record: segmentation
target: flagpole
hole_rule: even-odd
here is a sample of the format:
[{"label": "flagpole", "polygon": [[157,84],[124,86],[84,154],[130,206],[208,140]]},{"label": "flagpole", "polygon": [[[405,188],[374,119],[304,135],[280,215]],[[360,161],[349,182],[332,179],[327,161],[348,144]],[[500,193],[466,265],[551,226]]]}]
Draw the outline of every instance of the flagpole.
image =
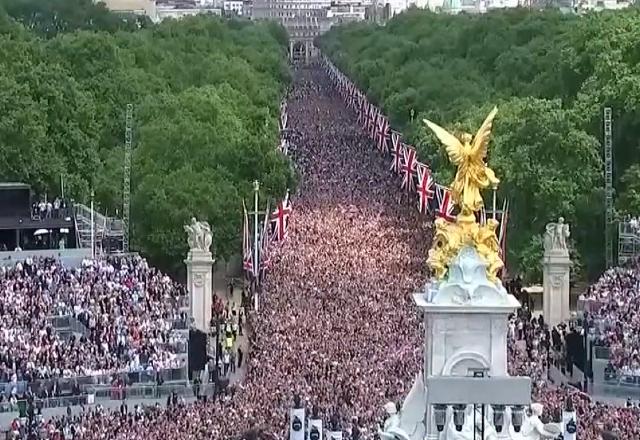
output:
[{"label": "flagpole", "polygon": [[90,234],[91,240],[91,251],[92,259],[95,259],[95,235],[94,212],[94,191],[92,188],[90,195],[91,196],[90,203],[90,210],[91,236]]},{"label": "flagpole", "polygon": [[257,180],[254,183],[254,266],[253,264],[254,272],[254,277],[256,272],[256,268],[258,264],[258,196],[260,184]]},{"label": "flagpole", "polygon": [[496,220],[496,188],[493,188],[493,219]]}]

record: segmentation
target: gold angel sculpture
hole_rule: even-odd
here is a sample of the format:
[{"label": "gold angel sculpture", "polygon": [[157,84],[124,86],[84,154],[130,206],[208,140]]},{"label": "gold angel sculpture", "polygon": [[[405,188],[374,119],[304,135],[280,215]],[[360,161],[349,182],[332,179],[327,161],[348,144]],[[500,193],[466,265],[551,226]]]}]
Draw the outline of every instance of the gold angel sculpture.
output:
[{"label": "gold angel sculpture", "polygon": [[425,119],[425,123],[434,133],[445,147],[450,161],[457,167],[456,176],[451,185],[452,200],[459,206],[461,215],[467,217],[480,210],[484,206],[480,191],[490,186],[496,189],[499,182],[494,173],[484,162],[487,155],[487,149],[493,121],[497,113],[497,107],[494,107],[474,137],[468,133],[464,133],[458,138],[433,122]]},{"label": "gold angel sculpture", "polygon": [[424,119],[425,123],[445,146],[449,159],[457,168],[456,176],[451,185],[452,200],[459,207],[460,212],[455,223],[450,223],[443,219],[436,219],[436,232],[427,262],[433,271],[436,280],[444,278],[450,263],[464,246],[473,246],[486,264],[486,272],[489,280],[497,282],[497,274],[503,266],[498,242],[495,232],[498,224],[495,219],[488,219],[485,225],[477,224],[474,213],[480,210],[484,204],[480,190],[490,187],[497,188],[499,180],[485,162],[492,125],[498,109],[494,107],[474,137],[465,132],[458,138],[433,122]]}]

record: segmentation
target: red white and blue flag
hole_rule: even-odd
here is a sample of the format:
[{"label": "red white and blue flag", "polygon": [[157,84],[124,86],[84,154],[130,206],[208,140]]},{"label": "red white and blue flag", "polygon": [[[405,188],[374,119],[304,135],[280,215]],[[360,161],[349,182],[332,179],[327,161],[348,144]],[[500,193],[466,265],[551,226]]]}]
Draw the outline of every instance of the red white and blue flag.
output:
[{"label": "red white and blue flag", "polygon": [[378,147],[382,152],[386,154],[389,150],[388,146],[389,136],[389,123],[387,118],[381,113],[378,116],[378,124],[377,141]]},{"label": "red white and blue flag", "polygon": [[260,241],[260,260],[259,264],[260,278],[263,279],[266,273],[270,266],[269,245],[271,241],[271,235],[269,229],[269,223],[270,225],[269,217],[270,209],[268,205],[265,211],[265,215],[263,225],[263,229]]},{"label": "red white and blue flag", "polygon": [[284,200],[278,203],[275,210],[271,214],[270,220],[273,226],[273,231],[272,240],[281,242],[285,240],[288,234],[289,218],[292,212],[292,208],[289,199],[289,193],[287,193]]},{"label": "red white and blue flag", "polygon": [[255,276],[253,260],[253,251],[252,253],[250,234],[248,216],[244,199],[243,202],[244,221],[243,230],[243,268],[248,276],[251,277]]},{"label": "red white and blue flag", "polygon": [[418,162],[417,165],[418,183],[417,190],[419,198],[418,199],[418,209],[420,213],[425,213],[428,211],[430,202],[434,196],[434,182],[431,171],[426,164]]},{"label": "red white and blue flag", "polygon": [[396,173],[396,174],[400,173],[402,161],[403,153],[404,146],[401,140],[401,134],[393,130],[392,129],[391,136],[391,148],[392,160],[390,169]]},{"label": "red white and blue flag", "polygon": [[416,173],[417,160],[416,155],[416,150],[409,146],[405,146],[403,153],[401,169],[403,179],[401,187],[404,189],[415,189],[414,177]]},{"label": "red white and blue flag", "polygon": [[445,220],[453,222],[455,219],[453,212],[455,207],[454,203],[452,199],[450,189],[439,184],[435,184],[435,212],[437,217],[444,218]]}]

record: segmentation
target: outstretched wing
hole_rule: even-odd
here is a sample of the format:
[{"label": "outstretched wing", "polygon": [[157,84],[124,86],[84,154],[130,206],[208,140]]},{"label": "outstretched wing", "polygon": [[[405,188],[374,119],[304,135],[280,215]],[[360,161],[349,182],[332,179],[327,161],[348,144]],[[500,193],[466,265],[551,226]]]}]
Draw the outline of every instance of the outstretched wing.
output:
[{"label": "outstretched wing", "polygon": [[478,159],[484,159],[487,154],[487,148],[492,128],[492,124],[495,117],[498,111],[497,107],[494,107],[485,120],[477,132],[473,140],[472,147],[470,155]]},{"label": "outstretched wing", "polygon": [[423,421],[426,410],[426,393],[422,374],[421,372],[416,375],[414,383],[403,404],[400,416],[400,428],[408,435],[411,440],[424,439],[424,426]]},{"label": "outstretched wing", "polygon": [[463,146],[459,140],[453,135],[438,125],[426,119],[422,120],[435,134],[445,147],[450,160],[455,165],[459,165],[463,159]]}]

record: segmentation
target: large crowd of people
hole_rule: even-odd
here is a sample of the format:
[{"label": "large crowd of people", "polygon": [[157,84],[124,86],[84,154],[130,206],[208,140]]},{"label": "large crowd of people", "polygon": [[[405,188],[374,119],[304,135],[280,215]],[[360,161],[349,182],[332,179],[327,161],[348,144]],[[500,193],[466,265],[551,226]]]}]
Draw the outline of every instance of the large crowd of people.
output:
[{"label": "large crowd of people", "polygon": [[616,376],[623,376],[636,377],[640,376],[640,262],[635,259],[622,266],[607,270],[595,284],[591,285],[585,294],[580,297],[587,312],[591,327],[602,343],[610,348],[611,373]]},{"label": "large crowd of people", "polygon": [[[318,408],[327,420],[337,418],[348,439],[373,439],[385,402],[403,400],[421,366],[423,330],[410,294],[422,288],[428,276],[425,259],[431,240],[431,223],[405,199],[387,165],[355,122],[355,118],[331,88],[327,75],[319,68],[299,71],[289,98],[290,153],[301,177],[299,189],[295,195],[288,239],[273,250],[272,269],[261,292],[259,313],[251,313],[251,353],[245,379],[220,398],[188,404],[174,400],[167,408],[156,407],[107,412],[98,407],[80,414],[42,422],[41,431],[53,439],[110,440],[231,439],[256,428],[266,438],[285,438],[288,411],[296,394],[310,407]],[[2,273],[1,311],[3,318],[0,350],[4,374],[38,377],[89,373],[171,363],[166,322],[179,318],[171,305],[184,293],[139,258],[133,261],[89,263],[78,271],[58,269],[53,261],[26,264]],[[639,410],[620,408],[594,402],[573,387],[555,386],[548,378],[548,367],[561,347],[563,329],[551,329],[524,309],[509,320],[509,372],[533,377],[535,399],[545,405],[547,416],[562,406],[567,395],[571,395],[578,412],[580,440],[598,440],[602,430],[614,425],[624,439],[640,438]],[[45,317],[52,313],[72,313],[92,331],[89,337],[66,346],[48,331]],[[632,322],[621,326],[617,359],[634,360],[634,320],[629,318],[632,306],[626,303],[606,308],[608,316]],[[608,274],[619,281],[625,272]]]},{"label": "large crowd of people", "polygon": [[[185,343],[172,330],[174,322],[181,319],[179,304],[185,296],[184,288],[148,265],[142,257],[131,257],[102,260],[85,260],[80,268],[66,268],[53,259],[46,258],[21,260],[11,267],[0,267],[0,382],[12,383],[81,376],[108,375],[114,373],[178,367],[175,350]],[[61,337],[53,326],[53,320],[66,315],[83,324],[76,333],[67,338]]]}]

